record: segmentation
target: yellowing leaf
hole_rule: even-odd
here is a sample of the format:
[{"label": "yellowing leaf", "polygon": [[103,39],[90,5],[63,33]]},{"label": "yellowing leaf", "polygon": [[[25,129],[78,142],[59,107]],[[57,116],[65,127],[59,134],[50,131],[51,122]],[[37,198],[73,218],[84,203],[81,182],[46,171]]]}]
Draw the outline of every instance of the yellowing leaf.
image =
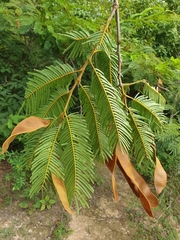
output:
[{"label": "yellowing leaf", "polygon": [[63,207],[64,205],[65,210],[71,214],[73,214],[72,210],[70,208],[68,200],[65,186],[63,180],[59,178],[55,175],[52,172],[51,176],[52,176],[53,183],[57,191],[59,198],[62,203]]},{"label": "yellowing leaf", "polygon": [[114,171],[117,159],[117,158],[114,154],[111,160],[110,158],[107,162],[106,160],[106,165],[111,172],[112,174],[111,178],[112,180],[112,184],[114,199],[116,202],[118,199],[118,194],[116,182],[114,175]]},{"label": "yellowing leaf", "polygon": [[47,127],[50,123],[50,121],[48,120],[43,119],[38,117],[32,116],[23,120],[15,127],[10,136],[3,144],[2,149],[2,153],[3,155],[5,151],[6,152],[10,144],[15,138],[16,136],[21,134],[24,133],[29,133],[37,130],[43,127]]},{"label": "yellowing leaf", "polygon": [[160,194],[162,190],[163,190],[167,183],[167,175],[160,162],[158,158],[156,156],[156,164],[154,176],[154,184],[156,189],[156,193],[159,194]]},{"label": "yellowing leaf", "polygon": [[153,213],[152,212],[151,207],[156,207],[158,204],[158,200],[150,190],[148,186],[144,180],[137,172],[134,168],[131,163],[128,155],[123,148],[123,152],[122,150],[119,143],[116,148],[116,154],[118,161],[118,165],[125,176],[131,188],[136,195],[136,196],[140,198],[142,204],[146,212],[147,212],[149,216],[153,217]]}]

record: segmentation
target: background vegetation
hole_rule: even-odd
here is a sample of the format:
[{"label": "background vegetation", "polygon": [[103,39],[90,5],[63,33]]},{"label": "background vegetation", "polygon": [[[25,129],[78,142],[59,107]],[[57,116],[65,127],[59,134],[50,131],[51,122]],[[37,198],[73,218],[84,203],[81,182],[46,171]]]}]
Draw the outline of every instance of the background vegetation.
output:
[{"label": "background vegetation", "polygon": [[[19,0],[5,0],[0,2],[0,142],[2,143],[9,135],[15,125],[24,118],[25,113],[20,110],[24,99],[24,93],[28,78],[28,72],[32,72],[35,69],[42,69],[46,66],[53,64],[58,60],[63,63],[71,63],[77,70],[81,61],[85,57],[85,53],[75,58],[77,59],[70,58],[68,50],[64,52],[70,44],[71,40],[65,37],[64,34],[73,30],[81,29],[82,27],[92,33],[93,32],[103,28],[112,6],[112,1],[88,1],[84,0],[68,1],[27,0],[23,1]],[[145,79],[152,85],[159,90],[166,99],[167,103],[165,113],[167,120],[166,131],[156,135],[157,153],[169,175],[173,174],[178,177],[180,173],[180,61],[179,57],[180,51],[180,8],[178,0],[138,0],[134,1],[130,0],[120,0],[121,33],[122,76],[123,83]],[[13,182],[14,189],[20,189],[25,183],[25,178],[28,177],[28,166],[24,169],[19,160],[15,155],[14,150],[23,151],[23,136],[12,145],[10,151],[6,156],[12,166],[13,172],[11,179]],[[137,166],[142,175],[149,177],[152,175],[151,171],[145,163]],[[115,21],[112,21],[109,34],[112,38],[116,36]],[[131,96],[135,96],[137,92],[136,88],[132,87],[129,89]],[[90,78],[87,70],[87,82]],[[16,165],[21,173],[17,172]]]}]

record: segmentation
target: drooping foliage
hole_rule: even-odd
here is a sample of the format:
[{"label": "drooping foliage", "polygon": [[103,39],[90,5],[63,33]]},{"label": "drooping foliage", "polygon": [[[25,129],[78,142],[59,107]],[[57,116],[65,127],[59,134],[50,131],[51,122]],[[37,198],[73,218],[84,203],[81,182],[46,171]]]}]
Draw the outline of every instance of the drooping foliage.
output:
[{"label": "drooping foliage", "polygon": [[[79,204],[86,207],[93,191],[92,185],[94,178],[94,165],[97,160],[106,164],[113,174],[111,163],[113,163],[113,169],[117,165],[123,173],[134,193],[139,197],[144,208],[149,215],[153,216],[151,208],[156,207],[158,203],[157,198],[153,195],[145,182],[131,164],[130,157],[135,158],[138,163],[149,162],[154,168],[156,165],[155,178],[155,186],[159,194],[166,184],[166,175],[156,156],[155,134],[162,131],[164,120],[163,112],[165,101],[162,95],[145,80],[123,84],[118,73],[118,67],[120,63],[120,53],[116,54],[116,44],[110,35],[109,28],[113,15],[118,12],[118,5],[116,0],[104,29],[94,32],[82,28],[63,35],[64,38],[71,40],[71,44],[63,51],[67,54],[68,64],[61,61],[42,70],[37,70],[30,75],[25,94],[25,106],[27,118],[17,125],[11,135],[5,142],[2,148],[4,153],[13,138],[22,133],[34,132],[35,129],[43,128],[28,136],[25,143],[25,153],[24,162],[31,165],[32,174],[31,179],[32,186],[30,194],[31,196],[40,191],[48,189],[48,183],[53,181],[61,201],[67,211],[71,212],[70,207],[75,200],[78,209]],[[132,96],[128,90],[133,86],[137,87],[136,96]],[[73,64],[77,57],[79,61],[78,64]],[[113,187],[115,197],[117,187]],[[115,180],[113,176],[113,186],[115,186]]]}]

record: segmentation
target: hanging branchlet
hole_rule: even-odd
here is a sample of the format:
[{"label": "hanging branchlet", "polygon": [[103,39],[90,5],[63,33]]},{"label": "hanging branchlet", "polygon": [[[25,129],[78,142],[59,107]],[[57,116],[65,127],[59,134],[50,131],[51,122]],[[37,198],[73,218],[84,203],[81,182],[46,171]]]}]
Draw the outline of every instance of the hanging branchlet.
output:
[{"label": "hanging branchlet", "polygon": [[[70,52],[69,57],[79,63],[79,58],[84,52],[85,56],[80,63],[81,68],[77,69],[73,61],[69,64],[57,62],[56,66],[49,66],[42,70],[37,70],[31,74],[27,87],[25,97],[26,115],[33,115],[23,120],[15,127],[10,136],[4,143],[2,147],[2,154],[6,151],[13,140],[21,134],[32,133],[25,143],[25,153],[23,157],[24,165],[31,165],[31,181],[32,187],[30,193],[31,197],[40,191],[48,188],[48,183],[53,183],[60,199],[67,212],[72,213],[71,207],[75,201],[78,212],[79,206],[86,207],[93,191],[93,184],[95,175],[94,168],[95,161],[104,162],[111,172],[114,200],[118,199],[114,170],[117,166],[123,174],[133,192],[140,200],[145,210],[149,216],[153,217],[152,209],[158,205],[158,201],[144,180],[138,173],[131,163],[131,155],[139,165],[144,162],[150,166],[151,162],[155,162],[154,180],[157,196],[166,185],[167,176],[156,155],[154,133],[161,132],[164,121],[163,108],[165,101],[161,94],[149,85],[145,79],[130,83],[123,84],[121,77],[121,38],[119,8],[118,0],[114,0],[110,15],[102,31],[88,33],[85,28],[65,35],[73,41],[64,52]],[[116,17],[117,35],[117,54],[114,50],[114,43],[108,35],[108,29],[114,15]],[[138,90],[139,95],[133,97],[125,92],[126,88],[136,84],[143,85],[143,89]],[[73,98],[74,91],[78,88],[77,98],[82,106],[81,113],[72,111],[78,104]],[[86,73],[90,73],[87,79]],[[119,88],[117,90],[117,79]],[[126,103],[128,98],[128,106]]]}]

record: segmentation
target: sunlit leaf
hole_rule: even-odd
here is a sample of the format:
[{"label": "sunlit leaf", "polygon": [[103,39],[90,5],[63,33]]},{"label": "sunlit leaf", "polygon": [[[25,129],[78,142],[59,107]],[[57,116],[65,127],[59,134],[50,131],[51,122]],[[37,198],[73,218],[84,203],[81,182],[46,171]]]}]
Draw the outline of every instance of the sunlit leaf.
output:
[{"label": "sunlit leaf", "polygon": [[56,175],[52,174],[51,177],[52,175],[52,180],[55,187],[57,191],[59,198],[62,203],[63,207],[65,208],[68,213],[73,214],[72,210],[70,208],[68,200],[65,186],[63,180],[57,177]]},{"label": "sunlit leaf", "polygon": [[37,130],[41,128],[46,127],[50,124],[50,121],[48,120],[43,119],[38,117],[32,116],[23,120],[15,127],[10,136],[3,144],[2,149],[2,153],[3,155],[5,151],[6,152],[10,144],[15,138],[18,135],[25,133],[29,133]]},{"label": "sunlit leaf", "polygon": [[156,193],[159,194],[160,194],[162,190],[163,190],[167,183],[167,175],[160,162],[158,158],[156,156],[156,165],[154,175],[154,182],[156,190]]}]

